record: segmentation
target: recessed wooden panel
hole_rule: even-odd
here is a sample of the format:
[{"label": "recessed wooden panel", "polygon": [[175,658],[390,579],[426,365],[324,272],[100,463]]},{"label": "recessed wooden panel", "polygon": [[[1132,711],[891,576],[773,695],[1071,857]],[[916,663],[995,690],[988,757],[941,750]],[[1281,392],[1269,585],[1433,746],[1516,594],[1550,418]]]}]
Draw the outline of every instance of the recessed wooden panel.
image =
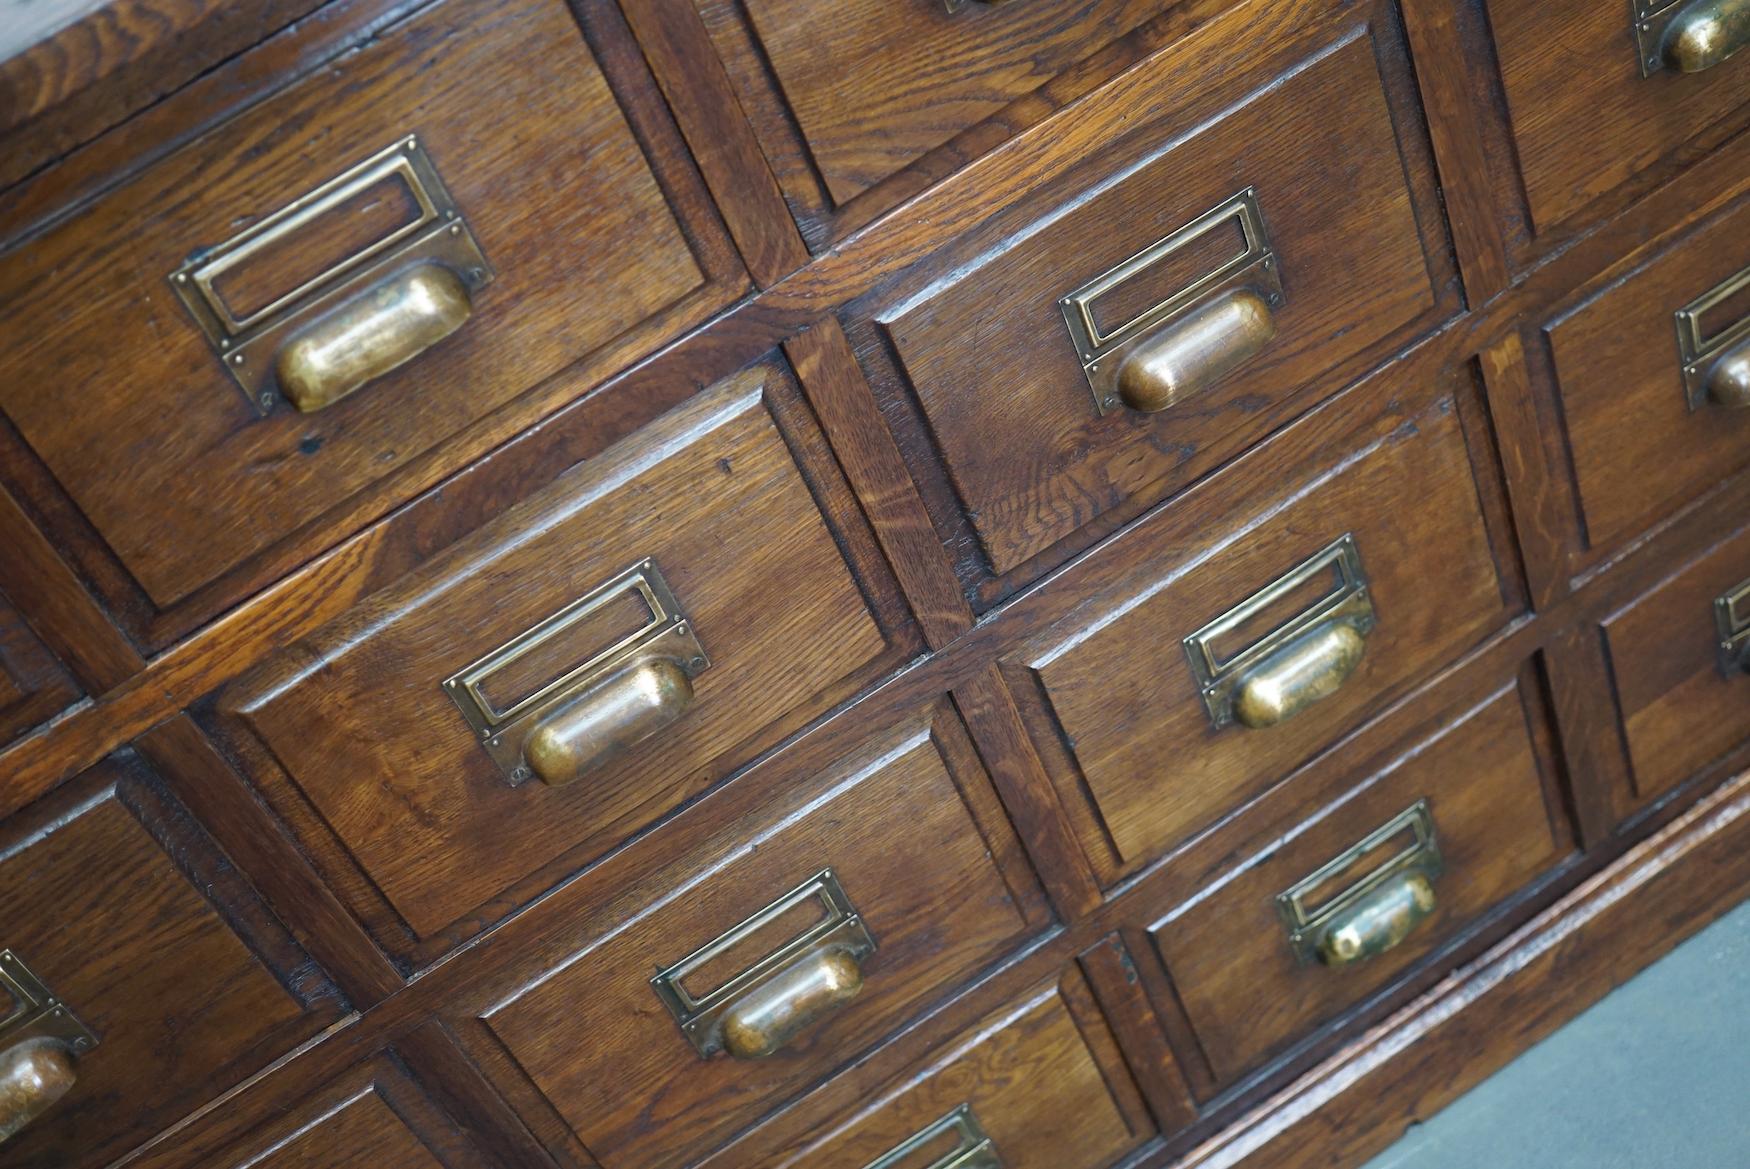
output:
[{"label": "recessed wooden panel", "polygon": [[[328,832],[340,851],[329,867],[392,951],[421,956],[444,947],[441,931],[465,935],[510,906],[492,900],[565,853],[586,861],[696,795],[775,740],[775,734],[821,712],[881,661],[890,644],[773,415],[769,394],[795,393],[782,370],[762,365],[722,382],[510,510],[466,541],[234,685],[221,699],[225,725],[251,733],[239,748],[274,802],[318,841]],[[447,678],[556,615],[646,557],[655,562],[710,662],[693,680],[695,699],[677,722],[565,787],[514,781],[495,763],[442,685]],[[588,658],[613,638],[588,622],[566,629],[559,657],[522,657],[544,679]]]},{"label": "recessed wooden panel", "polygon": [[[604,1169],[639,1169],[687,1163],[871,1046],[916,1011],[1015,945],[1030,928],[958,783],[965,780],[938,741],[937,715],[823,774],[802,810],[756,824],[743,821],[727,854],[702,847],[709,864],[679,864],[653,882],[666,892],[482,1013],[486,1024]],[[651,976],[719,937],[829,866],[875,941],[877,949],[862,961],[862,992],[774,1054],[759,1060],[700,1056],[649,983]],[[769,928],[719,962],[723,978],[759,958],[789,935],[779,927]],[[963,740],[957,724],[946,733]]]},{"label": "recessed wooden panel", "polygon": [[77,1079],[70,1093],[5,1145],[5,1164],[26,1169],[68,1169],[105,1164],[309,1037],[339,1013],[334,994],[283,930],[265,917],[246,884],[142,765],[105,762],[43,806],[10,824],[0,847],[0,948],[7,948],[98,1037],[97,1046],[77,1058]]},{"label": "recessed wooden panel", "polygon": [[[1236,109],[1192,133],[1177,119],[1163,117],[1090,157],[1075,189],[1055,190],[1006,214],[1034,218],[1019,234],[944,272],[940,285],[876,313],[916,399],[991,574],[1007,574],[1122,504],[1155,500],[1257,439],[1273,425],[1270,409],[1315,391],[1321,374],[1430,312],[1436,298],[1371,37],[1363,26],[1335,43],[1316,43],[1286,76],[1227,83]],[[1099,413],[1058,300],[1249,189],[1253,189],[1284,289],[1273,341],[1238,371],[1159,413],[1140,413],[1121,405]],[[1162,301],[1220,265],[1225,254],[1175,269],[1171,261],[1129,284],[1152,292],[1134,310]],[[1160,68],[1197,66],[1162,53]]]},{"label": "recessed wooden panel", "polygon": [[[1745,240],[1750,208],[1742,203],[1547,326],[1584,527],[1584,548],[1593,553],[1609,552],[1750,462],[1750,412],[1704,403],[1692,411],[1685,388],[1673,314],[1750,264],[1750,243]],[[1709,318],[1709,329],[1730,326],[1745,306],[1728,304]]]},{"label": "recessed wooden panel", "polygon": [[0,597],[0,745],[42,722],[72,703],[79,695],[78,687],[4,597]]},{"label": "recessed wooden panel", "polygon": [[[1545,782],[1531,734],[1525,694],[1509,684],[1420,741],[1400,743],[1392,759],[1330,805],[1301,821],[1259,830],[1269,844],[1211,882],[1208,893],[1173,909],[1149,931],[1219,1079],[1230,1079],[1260,1062],[1266,1055],[1380,989],[1559,859],[1561,851],[1544,798]],[[1426,800],[1444,870],[1433,879],[1437,907],[1398,946],[1349,968],[1299,962],[1274,899],[1420,800]],[[1295,780],[1259,815],[1296,816]],[[1365,874],[1371,853],[1357,869],[1335,876],[1323,895],[1332,896]],[[1312,770],[1329,775],[1347,762],[1334,755],[1316,763]]]},{"label": "recessed wooden panel", "polygon": [[1742,530],[1700,556],[1677,567],[1672,574],[1626,603],[1602,622],[1637,793],[1643,800],[1669,790],[1750,736],[1750,674],[1722,665],[1714,601],[1750,582],[1750,530]]},{"label": "recessed wooden panel", "polygon": [[[622,361],[732,298],[736,289],[707,274],[569,9],[557,0],[447,0],[391,27],[360,49],[166,157],[65,225],[9,255],[0,284],[9,341],[0,355],[0,407],[157,610],[166,610],[309,525],[572,362],[589,357]],[[496,274],[457,333],[333,406],[304,416],[282,402],[260,418],[167,283],[184,258],[217,245],[407,136],[417,136]],[[303,228],[303,242],[270,251],[252,277],[285,292],[316,253],[351,254],[360,240],[332,238],[333,215]]]},{"label": "recessed wooden panel", "polygon": [[[1290,431],[1279,440],[1281,458],[1301,454],[1286,482],[1241,464],[1216,477],[1195,514],[1158,513],[1131,538],[1102,553],[1135,565],[1120,582],[1005,660],[1006,671],[1023,698],[1036,695],[1033,734],[1050,760],[1066,802],[1092,803],[1096,819],[1083,822],[1083,843],[1107,883],[1250,800],[1379,709],[1386,696],[1475,644],[1506,618],[1506,606],[1455,401],[1422,395],[1336,434]],[[1181,642],[1347,533],[1353,537],[1377,620],[1359,664],[1330,696],[1277,726],[1215,728]],[[1258,638],[1309,605],[1304,590],[1266,609],[1247,635]],[[1074,573],[1056,587],[1077,590]]]},{"label": "recessed wooden panel", "polygon": [[1667,69],[1643,79],[1637,58],[1632,2],[1602,3],[1597,0],[1488,0],[1487,6],[1526,197],[1539,233],[1578,216],[1590,203],[1660,161],[1681,155],[1689,140],[1726,117],[1741,117],[1740,108],[1750,96],[1750,59],[1734,58],[1701,73],[1687,74]]}]

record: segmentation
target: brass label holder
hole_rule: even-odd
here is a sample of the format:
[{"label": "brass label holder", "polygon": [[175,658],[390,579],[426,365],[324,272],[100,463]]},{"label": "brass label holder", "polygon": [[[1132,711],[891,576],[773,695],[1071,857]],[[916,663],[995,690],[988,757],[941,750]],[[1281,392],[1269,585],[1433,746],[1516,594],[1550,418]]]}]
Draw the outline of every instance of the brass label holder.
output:
[{"label": "brass label holder", "polygon": [[[266,415],[277,401],[272,357],[286,339],[305,324],[375,284],[395,270],[428,260],[453,270],[471,293],[490,283],[495,274],[418,139],[412,135],[375,154],[214,247],[199,248],[168,277],[171,286],[257,415]],[[224,275],[380,182],[401,178],[417,207],[416,217],[263,306],[237,317],[216,286]]]},{"label": "brass label holder", "polygon": [[[725,1049],[722,1032],[722,1016],[732,1003],[807,954],[837,949],[847,952],[857,963],[875,952],[877,944],[830,867],[651,978],[650,984],[701,1057],[709,1057]],[[819,921],[707,993],[696,995],[683,984],[689,976],[793,908],[817,900],[824,914]]]},{"label": "brass label holder", "polygon": [[[620,666],[647,655],[673,659],[692,678],[711,666],[709,658],[653,559],[647,557],[443,681],[443,687],[497,766],[512,784],[520,784],[532,778],[522,754],[523,740],[549,713]],[[640,598],[650,614],[644,625],[504,708],[497,707],[483,689],[486,681],[499,671],[551,643],[609,603],[630,592]]]},{"label": "brass label holder", "polygon": [[1711,334],[1706,331],[1705,315],[1750,286],[1750,267],[1730,277],[1674,313],[1681,374],[1689,411],[1694,412],[1708,403],[1708,376],[1716,359],[1750,337],[1750,314]]},{"label": "brass label holder", "polygon": [[985,1133],[970,1105],[963,1103],[945,1116],[929,1125],[867,1165],[863,1169],[895,1169],[911,1163],[912,1154],[936,1144],[949,1134],[956,1138],[956,1145],[923,1169],[1003,1169],[1002,1162],[991,1139]]},{"label": "brass label holder", "polygon": [[1729,677],[1750,671],[1750,579],[1715,599],[1713,605],[1717,634],[1717,660],[1721,672]]},{"label": "brass label holder", "polygon": [[[1303,634],[1324,622],[1339,621],[1351,624],[1364,636],[1377,624],[1366,577],[1353,536],[1349,532],[1183,640],[1183,646],[1207,712],[1216,730],[1235,724],[1234,697],[1248,672]],[[1314,603],[1237,652],[1224,656],[1218,645],[1257,616],[1310,581],[1329,573],[1334,586]]]},{"label": "brass label holder", "polygon": [[[1276,897],[1276,906],[1300,965],[1317,963],[1320,937],[1325,926],[1399,874],[1420,873],[1430,881],[1439,876],[1444,866],[1428,801],[1421,799]],[[1364,858],[1408,830],[1413,839],[1399,851],[1342,892],[1312,908],[1311,896]]]},{"label": "brass label holder", "polygon": [[[1241,287],[1255,288],[1273,308],[1282,305],[1284,296],[1278,265],[1254,190],[1250,187],[1061,298],[1058,304],[1100,416],[1122,408],[1117,387],[1118,370],[1132,349],[1144,342],[1164,324],[1225,291]],[[1241,251],[1177,292],[1108,331],[1100,328],[1094,305],[1103,296],[1178,251],[1228,223],[1237,223],[1244,241]]]},{"label": "brass label holder", "polygon": [[0,1021],[0,1047],[10,1047],[24,1041],[46,1039],[60,1044],[76,1055],[83,1054],[98,1046],[98,1038],[26,965],[15,951],[0,948],[0,1001],[10,1000],[10,1009]]}]

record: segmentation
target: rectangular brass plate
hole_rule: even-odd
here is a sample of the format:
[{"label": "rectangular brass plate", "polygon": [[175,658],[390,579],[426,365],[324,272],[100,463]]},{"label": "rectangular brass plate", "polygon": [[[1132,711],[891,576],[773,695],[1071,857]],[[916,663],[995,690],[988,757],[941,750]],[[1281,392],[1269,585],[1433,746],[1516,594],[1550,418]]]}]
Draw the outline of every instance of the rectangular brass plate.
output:
[{"label": "rectangular brass plate", "polygon": [[1706,314],[1750,287],[1750,268],[1745,268],[1695,299],[1674,314],[1681,373],[1689,410],[1693,412],[1707,403],[1707,378],[1716,357],[1735,346],[1750,333],[1750,315],[1733,321],[1713,333],[1708,332]]},{"label": "rectangular brass plate", "polygon": [[[494,273],[417,137],[408,136],[310,191],[216,246],[199,248],[168,277],[170,285],[254,410],[265,415],[277,401],[271,364],[280,344],[305,324],[399,268],[434,260],[455,272],[472,293],[491,282]],[[216,288],[222,276],[378,183],[392,177],[404,181],[418,208],[417,217],[258,309],[236,318]]]},{"label": "rectangular brass plate", "polygon": [[[514,785],[531,778],[522,756],[523,739],[547,714],[622,665],[645,655],[672,658],[693,678],[710,666],[709,658],[653,559],[646,558],[443,681],[443,687],[499,768]],[[561,637],[592,614],[628,592],[640,597],[651,617],[643,625],[502,709],[495,705],[484,689],[490,676]]]},{"label": "rectangular brass plate", "polygon": [[[1230,289],[1251,286],[1264,295],[1272,307],[1281,306],[1284,298],[1278,266],[1253,188],[1248,188],[1060,299],[1059,306],[1100,415],[1121,407],[1117,394],[1117,371],[1128,353],[1167,321]],[[1239,252],[1177,292],[1108,331],[1100,329],[1094,309],[1096,300],[1230,221],[1238,223],[1244,244]]]},{"label": "rectangular brass plate", "polygon": [[956,1145],[939,1158],[921,1169],[1002,1169],[1002,1162],[991,1140],[983,1130],[970,1105],[962,1104],[947,1115],[929,1125],[868,1165],[864,1169],[895,1169],[908,1164],[912,1154],[932,1146],[949,1134],[956,1136]]},{"label": "rectangular brass plate", "polygon": [[1750,580],[1746,580],[1714,600],[1714,612],[1718,641],[1718,663],[1722,672],[1728,676],[1734,676],[1750,669]]},{"label": "rectangular brass plate", "polygon": [[1667,28],[1684,8],[1689,0],[1670,0],[1666,4],[1651,0],[1630,0],[1631,16],[1638,56],[1641,78],[1647,78],[1664,69],[1663,43]]},{"label": "rectangular brass plate", "polygon": [[[1276,904],[1296,956],[1303,965],[1317,961],[1317,941],[1322,926],[1386,881],[1401,873],[1419,870],[1432,880],[1441,873],[1443,866],[1428,801],[1423,798],[1276,897]],[[1411,842],[1354,884],[1313,908],[1308,908],[1311,895],[1376,850],[1408,830],[1412,837]]]},{"label": "rectangular brass plate", "polygon": [[95,1034],[29,970],[22,958],[9,948],[0,951],[0,1002],[9,1003],[9,1009],[0,1022],[0,1046],[8,1047],[28,1039],[46,1038],[58,1041],[77,1055],[97,1047],[98,1040]]},{"label": "rectangular brass plate", "polygon": [[[842,948],[859,961],[876,951],[876,943],[830,867],[653,977],[650,984],[702,1058],[723,1050],[720,1022],[722,1014],[734,1001],[809,952]],[[706,994],[696,996],[683,985],[688,977],[766,925],[810,900],[817,900],[824,911],[821,920]]]},{"label": "rectangular brass plate", "polygon": [[[1365,574],[1352,534],[1346,533],[1331,544],[1183,640],[1183,645],[1209,717],[1218,730],[1234,723],[1233,697],[1247,671],[1310,628],[1329,620],[1349,620],[1363,635],[1373,630],[1375,618]],[[1330,572],[1335,585],[1315,602],[1236,653],[1224,657],[1218,648],[1222,640],[1311,580]]]}]

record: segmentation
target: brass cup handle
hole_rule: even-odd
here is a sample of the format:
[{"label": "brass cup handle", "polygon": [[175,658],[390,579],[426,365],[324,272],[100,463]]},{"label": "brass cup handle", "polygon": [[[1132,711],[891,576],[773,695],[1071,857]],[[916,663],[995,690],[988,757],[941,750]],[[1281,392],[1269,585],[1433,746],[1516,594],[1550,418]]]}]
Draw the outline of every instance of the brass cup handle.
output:
[{"label": "brass cup handle", "polygon": [[1431,879],[1424,870],[1410,869],[1396,874],[1376,886],[1329,921],[1315,945],[1317,956],[1324,965],[1335,968],[1346,967],[1387,952],[1401,943],[1437,909],[1437,898]]},{"label": "brass cup handle", "polygon": [[1138,412],[1156,413],[1203,391],[1261,352],[1276,334],[1275,316],[1266,298],[1251,287],[1236,288],[1165,325],[1131,351],[1123,360],[1117,374],[1118,393],[1126,406]]},{"label": "brass cup handle", "polygon": [[0,1054],[0,1141],[5,1141],[17,1133],[63,1097],[75,1085],[76,1066],[69,1047],[51,1038],[32,1038],[13,1045]]},{"label": "brass cup handle", "polygon": [[1750,408],[1750,338],[1746,338],[1719,355],[1708,368],[1705,378],[1705,385],[1709,399],[1719,406],[1731,409]]},{"label": "brass cup handle", "polygon": [[861,992],[864,982],[860,964],[855,955],[840,947],[811,953],[729,1005],[722,1016],[722,1037],[725,1050],[736,1059],[760,1059],[777,1052],[814,1024],[845,1006]]},{"label": "brass cup handle", "polygon": [[280,350],[274,365],[280,391],[300,412],[322,410],[422,353],[460,327],[472,313],[471,296],[465,283],[455,272],[438,263],[419,263],[342,304],[293,336]]},{"label": "brass cup handle", "polygon": [[1666,67],[1684,73],[1700,72],[1719,64],[1750,42],[1750,0],[1693,0],[1678,12],[1667,27],[1659,47],[1660,54]]},{"label": "brass cup handle", "polygon": [[523,744],[523,757],[534,775],[548,785],[561,786],[574,781],[673,724],[690,708],[694,697],[693,681],[681,663],[667,657],[650,657],[635,662],[603,678],[540,722]]},{"label": "brass cup handle", "polygon": [[1241,677],[1234,699],[1234,719],[1250,729],[1264,729],[1280,723],[1336,692],[1348,678],[1364,656],[1367,634],[1349,620],[1334,619],[1316,626],[1281,647]]}]

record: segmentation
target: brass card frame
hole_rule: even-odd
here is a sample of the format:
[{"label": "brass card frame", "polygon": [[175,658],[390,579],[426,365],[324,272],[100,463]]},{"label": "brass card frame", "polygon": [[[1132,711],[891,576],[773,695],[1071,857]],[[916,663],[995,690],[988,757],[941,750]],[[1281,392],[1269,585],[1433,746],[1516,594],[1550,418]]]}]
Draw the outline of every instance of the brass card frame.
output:
[{"label": "brass card frame", "polygon": [[[1365,637],[1377,624],[1367,579],[1352,532],[1347,533],[1184,639],[1183,646],[1206,709],[1216,730],[1235,724],[1234,697],[1249,671],[1314,627],[1328,621],[1348,621]],[[1214,643],[1311,579],[1335,568],[1339,583],[1335,589],[1238,652],[1224,659],[1217,654]]]},{"label": "brass card frame", "polygon": [[1713,605],[1716,628],[1718,635],[1718,664],[1722,672],[1729,677],[1750,671],[1750,579],[1714,599]]},{"label": "brass card frame", "polygon": [[99,1045],[98,1037],[28,967],[20,956],[12,949],[0,949],[0,995],[10,1000],[11,1008],[0,1021],[0,1046],[9,1047],[28,1040],[47,1039],[59,1043],[75,1054],[84,1054]]},{"label": "brass card frame", "polygon": [[[1059,306],[1099,415],[1123,408],[1117,390],[1118,372],[1128,354],[1167,322],[1221,292],[1240,287],[1255,287],[1274,309],[1285,301],[1279,267],[1254,189],[1249,186],[1196,219],[1060,298]],[[1231,219],[1239,221],[1245,245],[1241,252],[1180,290],[1110,331],[1102,332],[1094,316],[1094,303],[1102,296]]]},{"label": "brass card frame", "polygon": [[946,1115],[929,1125],[868,1164],[864,1169],[894,1169],[907,1163],[907,1159],[918,1150],[926,1148],[946,1134],[953,1133],[959,1138],[957,1146],[923,1169],[1003,1169],[1003,1164],[991,1138],[985,1133],[970,1104],[963,1103]]},{"label": "brass card frame", "polygon": [[[711,666],[710,660],[654,560],[647,557],[444,680],[442,686],[502,773],[515,785],[528,781],[532,774],[522,758],[523,740],[548,714],[624,664],[647,656],[673,659],[691,679]],[[531,651],[544,646],[611,601],[626,593],[637,593],[652,615],[642,627],[578,664],[501,711],[483,691],[484,680]]]},{"label": "brass card frame", "polygon": [[[1304,966],[1317,962],[1321,932],[1327,924],[1386,882],[1405,872],[1419,872],[1432,882],[1444,869],[1429,801],[1424,797],[1276,896],[1277,909],[1299,963]],[[1307,896],[1406,829],[1412,832],[1414,841],[1360,880],[1327,901],[1314,912],[1307,909]]]},{"label": "brass card frame", "polygon": [[[724,1050],[721,1023],[723,1014],[738,999],[808,954],[832,950],[846,950],[859,964],[877,949],[877,943],[851,902],[830,866],[653,977],[649,983],[702,1059]],[[820,921],[709,992],[699,997],[687,990],[683,981],[698,969],[793,908],[811,900],[818,900],[826,913]]]},{"label": "brass card frame", "polygon": [[1707,378],[1716,359],[1750,336],[1750,315],[1743,317],[1710,337],[1704,330],[1704,314],[1750,286],[1750,268],[1744,268],[1674,313],[1681,374],[1689,410],[1693,412],[1708,404]]},{"label": "brass card frame", "polygon": [[[272,358],[284,341],[316,317],[359,294],[401,268],[434,261],[453,271],[473,295],[496,275],[417,136],[407,136],[320,185],[214,247],[198,249],[166,279],[258,416],[269,413],[277,400]],[[418,217],[244,317],[234,316],[215,287],[221,275],[380,181],[398,175],[404,180],[419,209]]]},{"label": "brass card frame", "polygon": [[1644,80],[1666,69],[1663,52],[1665,35],[1671,23],[1679,16],[1691,0],[1670,0],[1666,3],[1655,3],[1650,0],[1629,0],[1640,74]]}]

